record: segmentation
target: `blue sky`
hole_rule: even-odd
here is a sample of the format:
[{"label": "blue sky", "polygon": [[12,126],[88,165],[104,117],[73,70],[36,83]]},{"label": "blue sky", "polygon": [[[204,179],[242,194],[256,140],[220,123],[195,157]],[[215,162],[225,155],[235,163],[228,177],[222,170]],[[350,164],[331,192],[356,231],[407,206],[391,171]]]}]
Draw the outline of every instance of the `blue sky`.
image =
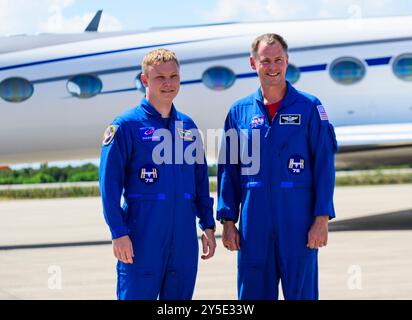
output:
[{"label": "blue sky", "polygon": [[359,17],[394,15],[412,15],[412,0],[406,0],[252,0],[207,0],[201,1],[179,0],[175,1],[97,0],[0,0],[0,35],[11,34],[50,32],[81,32],[98,9],[103,9],[103,16],[101,24],[101,31],[133,30],[139,30],[157,27],[197,24],[228,21],[251,21],[297,19],[311,19],[333,17]]}]

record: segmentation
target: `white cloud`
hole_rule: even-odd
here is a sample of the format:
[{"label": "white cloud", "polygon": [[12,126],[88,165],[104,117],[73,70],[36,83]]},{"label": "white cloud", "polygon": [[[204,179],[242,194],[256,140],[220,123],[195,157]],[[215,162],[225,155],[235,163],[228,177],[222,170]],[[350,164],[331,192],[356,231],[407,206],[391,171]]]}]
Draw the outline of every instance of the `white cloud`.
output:
[{"label": "white cloud", "polygon": [[286,2],[282,0],[251,0],[247,1],[237,0],[219,0],[216,6],[212,11],[205,14],[205,18],[210,21],[239,21],[278,20],[293,19],[309,17],[313,11],[311,3],[293,0]]},{"label": "white cloud", "polygon": [[300,19],[311,19],[336,17],[349,18],[360,18],[374,15],[378,15],[411,14],[412,10],[412,2],[408,0],[342,0],[338,1],[334,0],[314,0],[310,1],[292,0],[287,1],[281,0],[250,0],[246,1],[238,0],[218,0],[214,9],[204,14],[205,20],[218,22],[227,21],[248,21],[271,20]]},{"label": "white cloud", "polygon": [[[48,20],[40,25],[40,29],[44,32],[60,33],[73,32],[82,32],[87,26],[95,15],[95,12],[87,13],[81,16],[77,15],[73,17],[67,18],[63,17],[62,10],[59,9],[52,12],[52,13],[48,18]],[[104,13],[103,12],[99,26],[99,31],[117,31],[122,30],[122,26],[120,22],[117,18]]]},{"label": "white cloud", "polygon": [[211,13],[211,20],[215,19],[216,21],[236,19],[238,16],[243,15],[246,11],[251,16],[257,18],[261,18],[262,13],[259,7],[262,1],[261,0],[253,1],[231,0],[220,0],[214,12]]},{"label": "white cloud", "polygon": [[[30,34],[46,32],[55,33],[61,33],[82,32],[94,16],[95,12],[87,12],[82,15],[68,16],[65,13],[65,9],[74,5],[77,0],[38,0],[34,1],[20,0],[0,0],[0,34],[18,34],[25,33]],[[122,25],[118,19],[103,12],[99,28],[99,31],[117,31],[122,29]]]},{"label": "white cloud", "polygon": [[270,15],[271,18],[276,20],[289,19],[294,19],[300,17],[304,17],[307,12],[308,8],[307,7],[307,3],[301,1],[299,2],[287,2],[283,1],[271,0],[272,1],[267,1],[266,8],[265,8]]},{"label": "white cloud", "polygon": [[219,0],[214,10],[205,14],[205,18],[210,21],[227,21],[240,19],[246,16],[247,18],[255,20],[259,20],[266,19],[270,16],[266,10],[262,10],[267,4],[268,1],[264,0],[251,0],[247,1],[239,0]]}]

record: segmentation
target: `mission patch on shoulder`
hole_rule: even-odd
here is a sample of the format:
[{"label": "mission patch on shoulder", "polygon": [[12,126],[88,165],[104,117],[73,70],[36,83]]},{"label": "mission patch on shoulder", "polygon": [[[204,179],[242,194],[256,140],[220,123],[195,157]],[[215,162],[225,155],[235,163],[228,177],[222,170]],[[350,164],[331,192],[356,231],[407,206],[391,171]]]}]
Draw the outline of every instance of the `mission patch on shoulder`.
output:
[{"label": "mission patch on shoulder", "polygon": [[102,139],[102,145],[105,146],[109,145],[112,142],[118,127],[118,125],[109,125],[107,129],[106,129]]}]

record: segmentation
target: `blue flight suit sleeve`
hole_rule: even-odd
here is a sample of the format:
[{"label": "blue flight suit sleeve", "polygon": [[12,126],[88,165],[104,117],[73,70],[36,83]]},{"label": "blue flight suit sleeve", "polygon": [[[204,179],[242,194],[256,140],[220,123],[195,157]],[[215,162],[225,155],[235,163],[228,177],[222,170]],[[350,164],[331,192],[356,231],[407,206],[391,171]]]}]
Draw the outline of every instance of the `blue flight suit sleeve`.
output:
[{"label": "blue flight suit sleeve", "polygon": [[213,214],[213,207],[214,199],[210,197],[209,186],[208,168],[205,156],[202,163],[195,162],[195,172],[196,194],[196,198],[197,216],[199,219],[199,226],[203,231],[206,229],[214,229],[215,225]]},{"label": "blue flight suit sleeve", "polygon": [[128,235],[128,228],[125,221],[125,214],[121,206],[121,198],[124,186],[126,166],[129,157],[132,144],[129,136],[125,134],[125,125],[120,122],[115,120],[112,125],[116,128],[113,139],[108,144],[102,143],[99,171],[99,182],[103,208],[103,212],[106,222],[110,228],[111,234],[113,239]]},{"label": "blue flight suit sleeve", "polygon": [[[335,174],[334,155],[337,151],[338,147],[333,126],[329,122],[327,118],[326,113],[322,120],[317,106],[315,106],[310,121],[309,137],[310,141],[309,143],[313,161],[313,181],[316,197],[314,212],[314,216],[328,215],[330,220],[335,217],[335,212],[333,204],[333,196],[335,180]],[[316,101],[317,105],[321,105],[321,101]]]},{"label": "blue flight suit sleeve", "polygon": [[231,145],[231,137],[227,134],[228,130],[237,131],[237,127],[235,125],[231,111],[230,111],[225,121],[222,142],[218,159],[218,178],[217,182],[218,196],[217,220],[224,219],[232,220],[236,223],[239,217],[239,208],[241,200],[241,190],[240,165],[238,155],[236,155],[237,159],[234,159],[235,155],[230,155]]}]

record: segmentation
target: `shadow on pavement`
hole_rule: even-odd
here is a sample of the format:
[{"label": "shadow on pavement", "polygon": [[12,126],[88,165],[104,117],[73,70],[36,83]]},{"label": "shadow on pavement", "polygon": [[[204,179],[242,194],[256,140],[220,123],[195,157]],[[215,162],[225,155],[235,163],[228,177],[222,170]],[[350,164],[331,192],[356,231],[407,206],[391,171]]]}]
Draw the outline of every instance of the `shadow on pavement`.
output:
[{"label": "shadow on pavement", "polygon": [[374,215],[363,217],[350,219],[346,219],[341,221],[331,222],[329,225],[329,231],[366,231],[405,230],[412,230],[412,209],[410,210],[398,211],[389,213]]},{"label": "shadow on pavement", "polygon": [[[412,208],[411,210],[407,210],[368,216],[359,218],[347,219],[340,221],[332,221],[329,225],[329,231],[335,232],[338,231],[367,231],[412,230]],[[27,244],[29,245],[12,245],[0,246],[0,251],[5,250],[32,249],[42,249],[47,248],[68,247],[85,246],[106,245],[110,245],[112,241],[87,241],[83,242],[63,243]],[[221,235],[217,234],[215,238],[220,239]]]}]

